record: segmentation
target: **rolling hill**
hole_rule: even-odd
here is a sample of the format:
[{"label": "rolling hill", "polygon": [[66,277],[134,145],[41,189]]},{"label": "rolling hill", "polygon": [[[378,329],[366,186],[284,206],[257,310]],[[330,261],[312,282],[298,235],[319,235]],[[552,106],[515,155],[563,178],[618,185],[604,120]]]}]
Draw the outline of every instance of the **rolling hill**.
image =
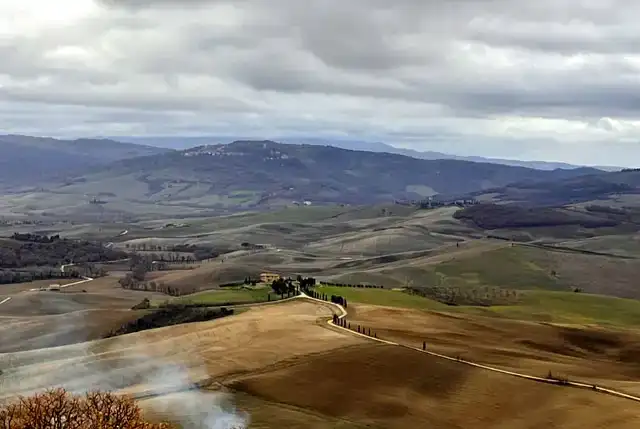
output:
[{"label": "rolling hill", "polygon": [[535,183],[522,181],[515,182],[503,187],[499,187],[476,192],[466,196],[475,198],[496,200],[503,202],[518,203],[533,206],[553,206],[584,203],[590,201],[607,200],[624,196],[631,196],[640,194],[640,169],[626,169],[616,172],[611,172],[604,174],[589,174],[564,178],[560,180],[547,180]]},{"label": "rolling hill", "polygon": [[308,200],[315,204],[335,203],[364,204],[402,200],[422,199],[437,194],[456,194],[473,192],[506,185],[510,183],[568,179],[584,174],[595,174],[598,170],[588,168],[546,171],[492,164],[450,160],[421,160],[401,155],[347,150],[329,146],[280,144],[272,141],[237,141],[226,145],[202,146],[182,151],[173,151],[155,155],[122,160],[50,190],[60,194],[89,194],[105,196],[107,201],[121,200],[197,208],[224,208],[239,209],[275,207]]},{"label": "rolling hill", "polygon": [[[419,159],[435,160],[440,159],[450,159],[486,163],[490,163],[524,167],[542,170],[567,169],[582,168],[582,166],[562,162],[540,161],[528,161],[498,158],[492,158],[477,156],[463,156],[433,151],[422,151],[402,148],[381,142],[345,139],[292,137],[283,136],[273,139],[282,143],[293,144],[327,145],[345,149],[362,151],[379,152],[404,155]],[[209,144],[225,143],[230,140],[229,137],[217,136],[135,136],[118,136],[109,138],[125,142],[177,149],[184,149]],[[594,168],[605,171],[616,171],[622,168],[611,166],[598,166]],[[239,137],[235,140],[244,139]]]},{"label": "rolling hill", "polygon": [[61,180],[122,159],[162,153],[168,150],[158,148],[108,140],[87,139],[65,140],[17,135],[0,135],[0,189],[9,190],[15,190],[20,187],[40,185],[54,179]]}]

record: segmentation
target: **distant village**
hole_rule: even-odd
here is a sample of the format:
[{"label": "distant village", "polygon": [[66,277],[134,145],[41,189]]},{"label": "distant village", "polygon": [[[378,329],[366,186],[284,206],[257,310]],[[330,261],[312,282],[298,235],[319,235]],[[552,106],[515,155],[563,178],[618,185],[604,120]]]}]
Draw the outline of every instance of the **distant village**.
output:
[{"label": "distant village", "polygon": [[435,209],[435,208],[451,206],[466,207],[479,204],[480,202],[475,199],[466,199],[444,200],[435,200],[428,198],[429,199],[417,200],[396,200],[395,204],[399,205],[410,206],[417,206],[422,209]]}]

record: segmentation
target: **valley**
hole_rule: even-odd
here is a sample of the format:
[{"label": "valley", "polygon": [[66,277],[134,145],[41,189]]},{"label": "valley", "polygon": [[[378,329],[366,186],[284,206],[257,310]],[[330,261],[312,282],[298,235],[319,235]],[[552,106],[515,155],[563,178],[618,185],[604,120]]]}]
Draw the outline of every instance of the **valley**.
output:
[{"label": "valley", "polygon": [[[540,382],[499,372],[506,371],[536,378],[575,381],[640,397],[640,291],[635,282],[640,264],[640,248],[636,244],[640,221],[631,196],[638,191],[634,172],[539,171],[487,164],[415,164],[423,161],[354,152],[331,168],[309,167],[336,153],[333,148],[279,145],[271,142],[238,142],[218,148],[156,154],[116,161],[108,170],[86,173],[50,190],[1,195],[0,257],[0,403],[55,386],[77,393],[96,388],[134,396],[151,419],[175,422],[186,428],[201,428],[204,421],[253,428],[534,428],[630,428],[638,426],[638,401],[593,390]],[[326,323],[341,312],[330,298],[348,301],[345,330]],[[625,188],[592,187],[593,176],[602,174],[606,183],[626,183]],[[269,273],[290,280],[285,290],[260,278]],[[576,198],[564,192],[563,180],[584,190]],[[439,192],[430,199],[413,191],[428,188]],[[388,176],[425,165],[393,182]],[[72,202],[79,196],[101,200],[88,204]],[[265,159],[265,152],[282,151],[277,160]],[[550,196],[545,179],[557,182]],[[176,183],[178,176],[201,184]],[[224,163],[204,151],[218,151]],[[213,195],[224,188],[225,202]],[[265,170],[274,161],[278,173]],[[387,164],[387,173],[371,178]],[[299,292],[325,298],[314,301]]]}]

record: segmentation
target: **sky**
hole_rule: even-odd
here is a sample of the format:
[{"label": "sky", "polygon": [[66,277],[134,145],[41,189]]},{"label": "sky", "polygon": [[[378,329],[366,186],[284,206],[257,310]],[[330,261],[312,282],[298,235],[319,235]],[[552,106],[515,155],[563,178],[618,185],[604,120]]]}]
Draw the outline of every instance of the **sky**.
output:
[{"label": "sky", "polygon": [[640,2],[633,0],[226,0],[0,0],[0,132],[63,137],[137,135],[223,135],[343,138],[379,141],[401,147],[466,155],[558,161],[592,165],[638,166],[640,151]]}]

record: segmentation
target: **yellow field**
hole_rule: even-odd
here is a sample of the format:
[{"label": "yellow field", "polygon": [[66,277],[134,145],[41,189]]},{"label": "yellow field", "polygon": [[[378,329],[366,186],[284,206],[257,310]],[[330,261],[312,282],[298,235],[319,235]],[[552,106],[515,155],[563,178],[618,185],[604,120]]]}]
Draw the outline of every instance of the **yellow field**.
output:
[{"label": "yellow field", "polygon": [[[541,384],[451,362],[395,346],[380,345],[362,337],[328,328],[326,322],[333,312],[329,304],[298,300],[258,307],[234,316],[213,321],[150,330],[111,339],[48,349],[0,354],[1,399],[53,385],[63,385],[72,389],[103,388],[136,394],[151,417],[176,420],[249,416],[252,428],[396,428],[413,427],[458,428],[498,427],[507,429],[562,428],[636,428],[640,423],[640,404],[588,391]],[[600,384],[634,390],[638,374],[634,359],[639,334],[609,331],[594,337],[551,326],[467,315],[455,316],[404,309],[350,304],[350,319],[374,328],[380,336],[417,346],[426,338],[431,349],[449,353],[462,353],[465,358],[537,375],[549,369],[577,377],[597,376]],[[204,390],[186,392],[191,382],[198,382]]]}]

